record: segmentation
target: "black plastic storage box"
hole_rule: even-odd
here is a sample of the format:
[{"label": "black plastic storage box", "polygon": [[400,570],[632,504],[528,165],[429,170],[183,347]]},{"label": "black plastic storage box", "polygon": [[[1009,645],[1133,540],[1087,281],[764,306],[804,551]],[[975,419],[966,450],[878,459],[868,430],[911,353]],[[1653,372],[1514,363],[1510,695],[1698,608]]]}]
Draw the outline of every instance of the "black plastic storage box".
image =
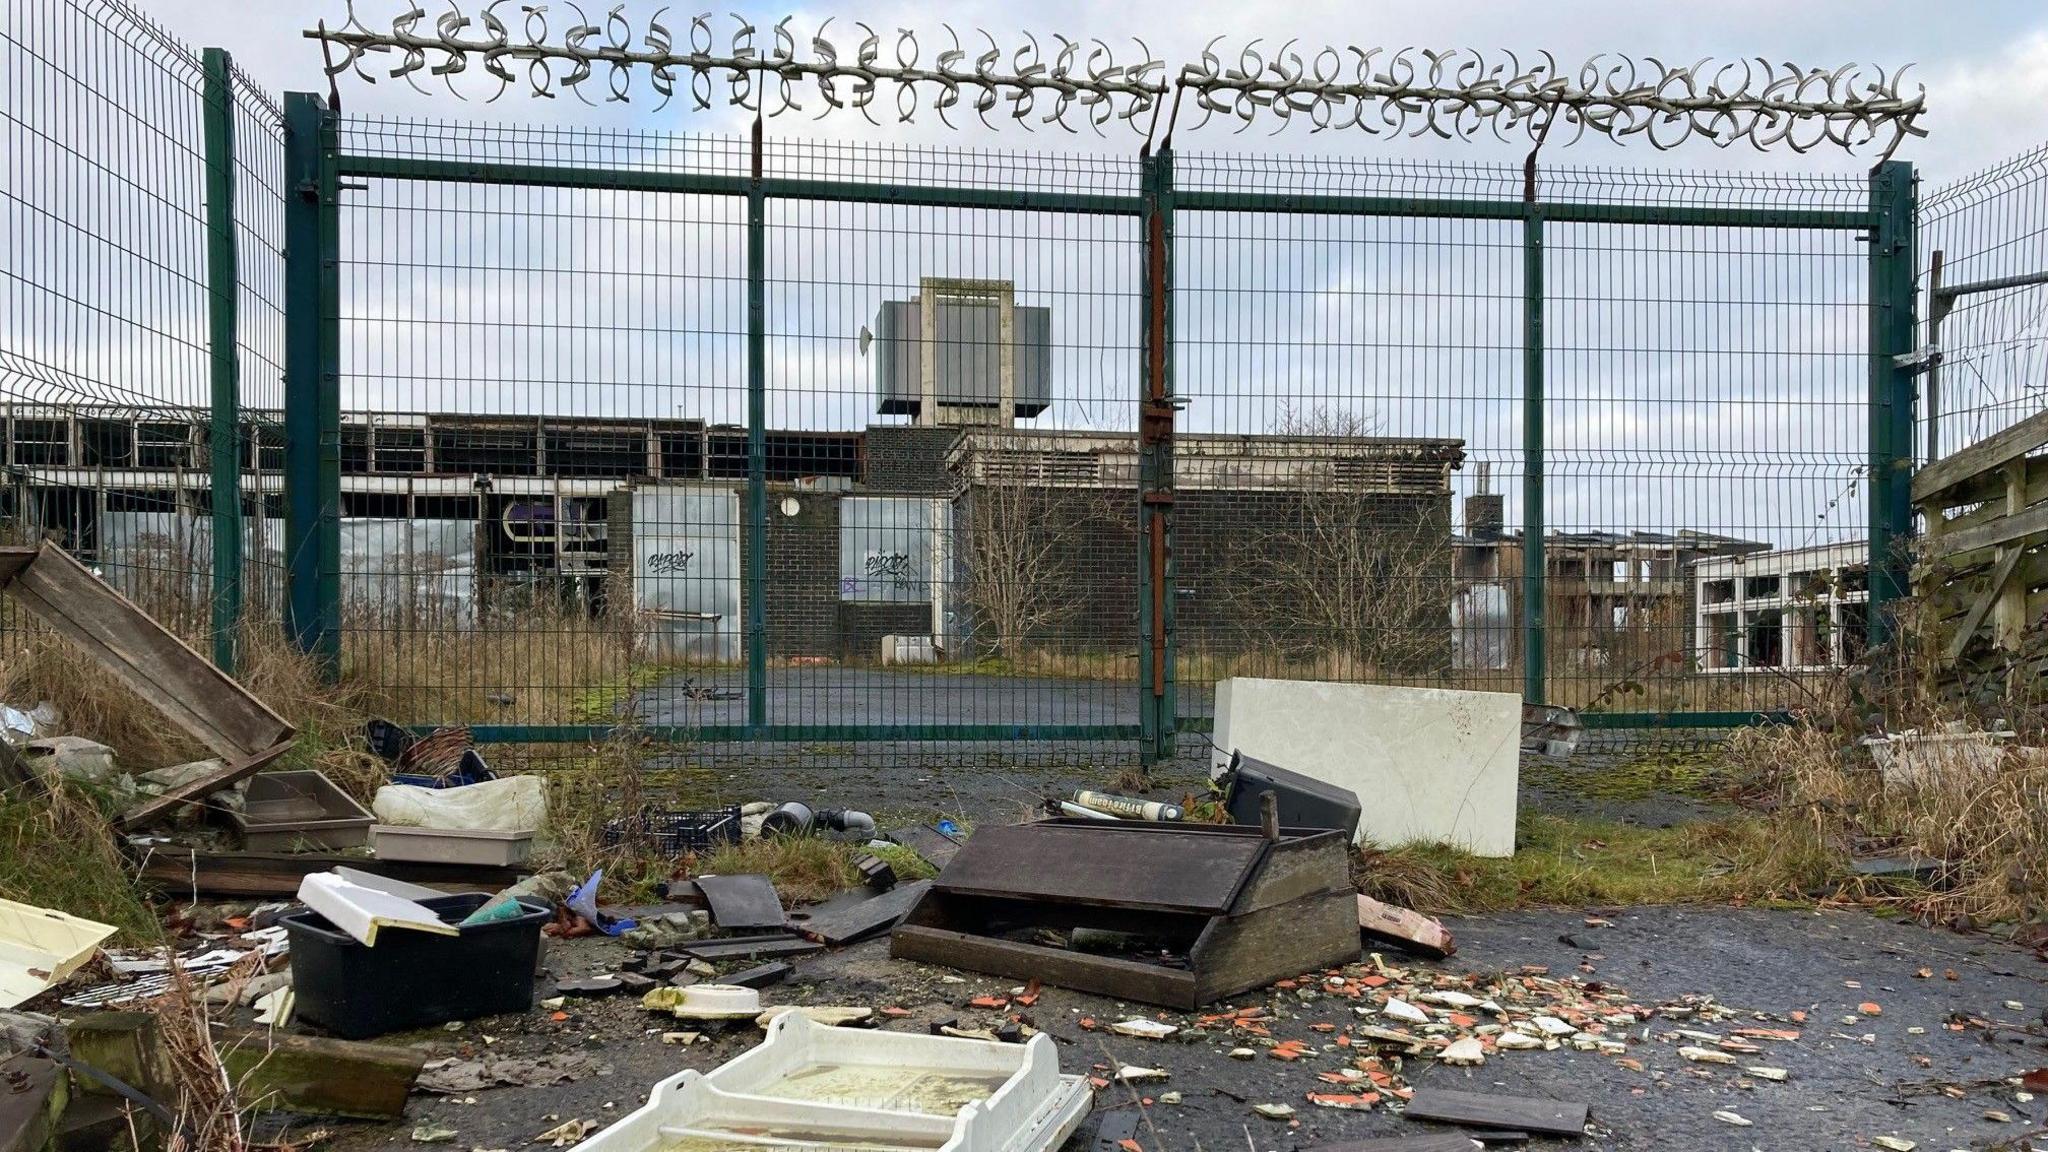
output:
[{"label": "black plastic storage box", "polygon": [[1234,823],[1256,825],[1261,821],[1261,796],[1269,791],[1275,795],[1279,823],[1283,828],[1336,829],[1355,841],[1362,810],[1360,801],[1353,791],[1266,763],[1234,751],[1225,779],[1226,807]]},{"label": "black plastic storage box", "polygon": [[[542,925],[552,918],[551,910],[522,899],[523,916],[462,929],[458,937],[397,928],[379,930],[375,947],[366,947],[311,909],[285,916],[297,1017],[345,1039],[360,1039],[491,1015],[528,1011],[532,1004]],[[470,893],[420,900],[449,924],[457,924],[493,898],[485,893]]]},{"label": "black plastic storage box", "polygon": [[732,806],[727,808],[696,811],[659,811],[647,808],[636,816],[611,820],[603,828],[604,845],[614,847],[643,835],[655,850],[672,857],[694,852],[709,852],[724,844],[736,844],[741,840],[742,826],[741,807]]}]

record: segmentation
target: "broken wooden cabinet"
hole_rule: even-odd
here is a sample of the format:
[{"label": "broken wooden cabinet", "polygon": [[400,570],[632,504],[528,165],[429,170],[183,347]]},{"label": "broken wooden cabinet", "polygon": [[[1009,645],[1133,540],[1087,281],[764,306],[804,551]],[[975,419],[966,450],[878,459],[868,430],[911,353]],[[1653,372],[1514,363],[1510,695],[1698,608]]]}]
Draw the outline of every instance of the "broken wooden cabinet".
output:
[{"label": "broken wooden cabinet", "polygon": [[[1286,829],[1273,841],[1250,827],[1054,820],[977,829],[892,936],[892,956],[1187,1010],[1283,978],[1357,960],[1360,950],[1356,893],[1350,882],[1348,838],[1337,831]],[[1079,929],[1118,934],[1147,942],[1143,955],[1094,954],[1042,942],[1041,934]]]}]

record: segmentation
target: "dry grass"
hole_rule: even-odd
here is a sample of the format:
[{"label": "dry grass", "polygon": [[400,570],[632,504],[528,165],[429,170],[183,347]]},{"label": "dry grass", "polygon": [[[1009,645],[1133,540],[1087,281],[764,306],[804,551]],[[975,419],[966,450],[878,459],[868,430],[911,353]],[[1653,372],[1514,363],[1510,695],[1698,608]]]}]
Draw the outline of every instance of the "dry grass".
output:
[{"label": "dry grass", "polygon": [[857,852],[856,847],[814,837],[787,836],[752,840],[721,848],[703,860],[698,871],[704,874],[731,875],[757,873],[770,877],[785,905],[820,901],[859,882],[852,861]]},{"label": "dry grass", "polygon": [[[203,997],[175,963],[172,969],[173,984],[167,994],[146,1005],[153,1016],[176,1086],[176,1101],[167,1102],[177,1116],[177,1136],[169,1143],[170,1152],[246,1152],[247,1145],[237,1087],[220,1059],[213,1042],[212,1023]],[[230,973],[229,987],[238,988],[256,969],[250,968]]]},{"label": "dry grass", "polygon": [[62,787],[44,793],[0,796],[0,897],[60,910],[115,925],[134,941],[155,940],[162,934],[157,919],[134,886],[104,812],[92,800],[74,788]]},{"label": "dry grass", "polygon": [[1740,734],[1730,754],[1751,772],[1777,813],[1778,825],[1827,842],[1844,855],[1855,845],[1876,854],[1910,854],[1949,862],[1950,868],[1939,886],[1924,890],[1871,883],[1858,894],[1875,901],[1895,903],[1921,916],[1942,921],[1964,918],[1977,923],[2042,920],[2048,913],[2048,798],[2048,759],[2037,750],[2008,747],[1991,773],[1973,772],[1951,765],[1910,784],[1886,784],[1869,758],[1836,734],[1809,727]]},{"label": "dry grass", "polygon": [[594,686],[624,682],[632,675],[638,629],[632,618],[593,618],[559,607],[539,605],[520,610],[516,618],[466,627],[392,617],[351,621],[343,636],[343,680],[358,693],[357,707],[399,722],[561,724],[588,723],[587,692]]}]

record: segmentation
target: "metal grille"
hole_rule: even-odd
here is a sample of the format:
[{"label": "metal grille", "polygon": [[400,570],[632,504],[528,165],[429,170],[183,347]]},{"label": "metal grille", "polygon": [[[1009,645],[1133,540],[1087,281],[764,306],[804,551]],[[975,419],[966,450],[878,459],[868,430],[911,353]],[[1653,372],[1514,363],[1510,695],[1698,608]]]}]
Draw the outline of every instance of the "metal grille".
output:
[{"label": "metal grille", "polygon": [[1929,323],[1926,339],[1940,348],[1941,362],[1929,372],[1919,430],[1923,459],[1937,459],[1984,438],[2048,407],[2048,145],[1936,190],[1922,200],[1920,225]]},{"label": "metal grille", "polygon": [[[10,7],[4,385],[15,520],[64,531],[115,579],[170,584],[153,605],[193,636],[219,630],[224,604],[272,614],[394,721],[469,724],[484,742],[579,745],[627,721],[716,765],[836,766],[853,751],[987,765],[1167,758],[1206,731],[1218,678],[1275,675],[1506,690],[1587,708],[1605,726],[1726,725],[1802,706],[1808,686],[1883,636],[1879,604],[1896,593],[1913,397],[1893,358],[1912,342],[1912,186],[1905,164],[1847,177],[1636,172],[1256,156],[1051,154],[336,117],[305,93],[273,105],[214,54],[194,56],[108,1]],[[214,578],[209,532],[240,526],[240,581]],[[247,518],[212,514],[233,470]],[[208,475],[222,428],[239,449]]]},{"label": "metal grille", "polygon": [[216,437],[228,446],[224,475],[240,475],[256,525],[260,494],[281,492],[280,461],[255,450],[281,404],[279,125],[275,109],[222,58],[203,58],[125,5],[109,0],[25,0],[0,15],[1,127],[0,204],[5,206],[4,259],[0,259],[0,403],[5,405],[8,518],[18,538],[50,537],[71,548],[174,629],[228,661],[243,586],[263,591],[252,604],[275,604],[283,572],[260,532],[242,533],[243,550],[214,555],[215,528],[235,518],[233,501],[213,502],[209,474]]}]

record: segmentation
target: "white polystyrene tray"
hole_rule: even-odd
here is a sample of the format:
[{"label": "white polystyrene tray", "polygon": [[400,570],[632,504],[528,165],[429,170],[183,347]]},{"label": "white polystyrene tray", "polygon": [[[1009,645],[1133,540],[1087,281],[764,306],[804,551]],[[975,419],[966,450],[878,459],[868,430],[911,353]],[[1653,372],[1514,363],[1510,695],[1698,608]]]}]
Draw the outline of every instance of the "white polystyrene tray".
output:
[{"label": "white polystyrene tray", "polygon": [[14,1008],[59,982],[91,958],[98,945],[116,931],[115,927],[54,910],[0,899],[0,1008]]},{"label": "white polystyrene tray", "polygon": [[[1052,1152],[1072,1134],[1090,1109],[1090,1092],[1080,1076],[1061,1076],[1053,1041],[1042,1034],[1021,1045],[833,1027],[790,1012],[772,1021],[762,1044],[706,1074],[687,1070],[655,1085],[648,1103],[582,1145],[585,1152],[708,1152],[736,1148],[831,1150],[841,1146],[876,1152]],[[917,1090],[941,1086],[932,1095],[946,1098],[944,1086],[952,1082],[966,1102],[956,1109],[919,1102]],[[985,1095],[969,1085],[994,1085]],[[863,1091],[863,1077],[872,1074],[873,1082]]]}]

